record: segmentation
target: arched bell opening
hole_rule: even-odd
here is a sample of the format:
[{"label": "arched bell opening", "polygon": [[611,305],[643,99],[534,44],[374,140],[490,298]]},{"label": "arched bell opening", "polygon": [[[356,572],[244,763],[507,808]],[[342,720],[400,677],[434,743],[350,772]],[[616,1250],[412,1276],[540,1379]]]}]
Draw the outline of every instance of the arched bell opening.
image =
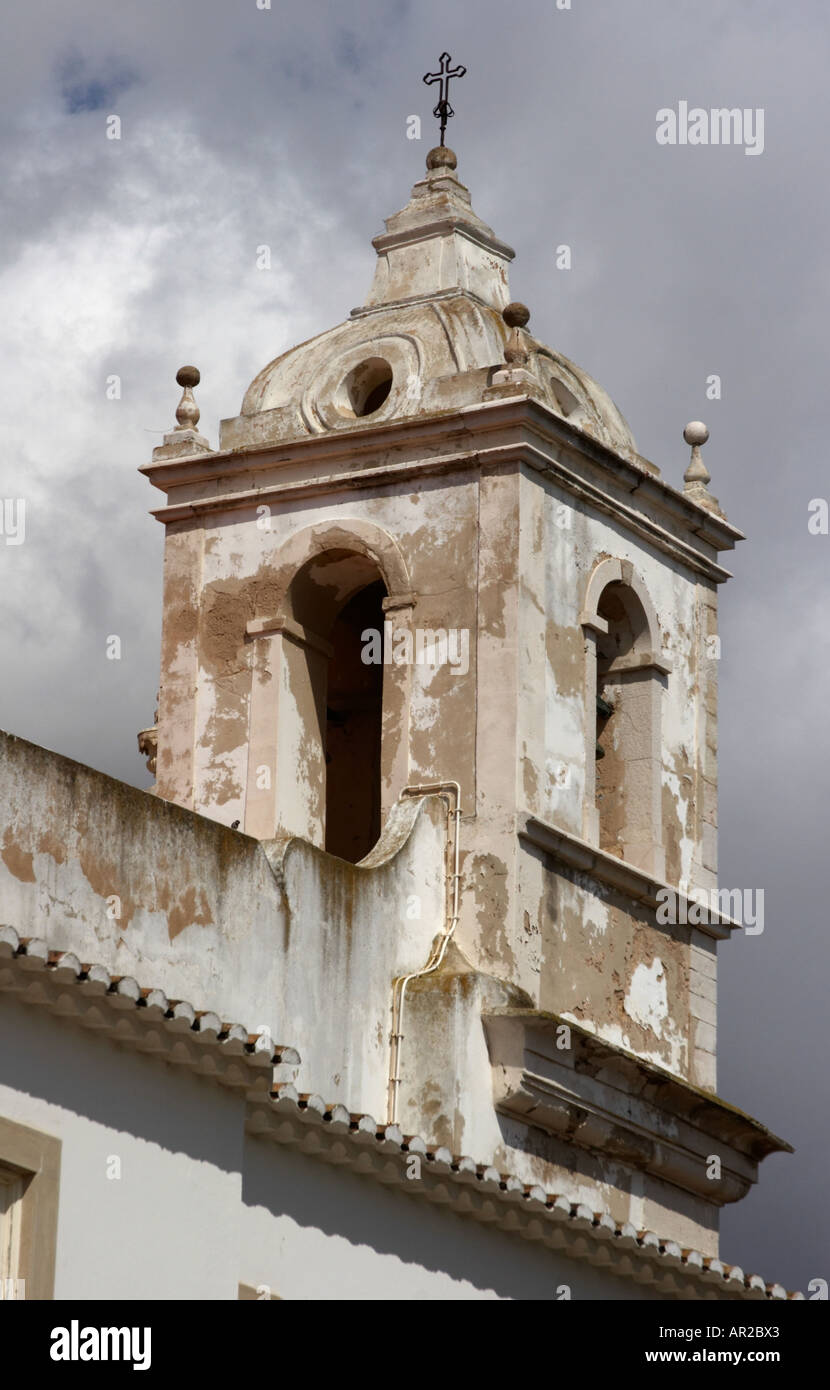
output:
[{"label": "arched bell opening", "polygon": [[305,806],[306,834],[331,853],[355,863],[367,855],[380,837],[382,814],[382,738],[384,707],[383,604],[388,590],[376,562],[364,553],[334,548],[316,555],[299,569],[287,591],[288,621],[285,628],[284,658],[288,700],[282,718],[292,714],[297,729],[293,744],[296,760],[296,797]]},{"label": "arched bell opening", "polygon": [[[374,659],[381,653],[384,617],[382,602],[387,595],[383,580],[375,580],[349,599],[337,616],[331,635],[332,655],[329,660],[327,678],[325,751],[326,777],[325,850],[352,862],[358,862],[373,848],[381,832],[381,761],[383,714],[383,661]],[[378,634],[374,642],[366,634]]]},{"label": "arched bell opening", "polygon": [[660,844],[661,733],[660,718],[661,675],[654,665],[650,622],[643,604],[632,588],[619,581],[604,587],[595,610],[605,630],[596,636],[596,708],[594,788],[599,849],[653,872],[655,850]]},{"label": "arched bell opening", "polygon": [[663,656],[659,621],[646,586],[629,561],[606,557],[597,563],[587,581],[580,622],[585,636],[585,720],[586,750],[583,819],[585,838],[592,844],[661,879],[665,873],[665,853],[662,841],[662,697],[671,667]]}]

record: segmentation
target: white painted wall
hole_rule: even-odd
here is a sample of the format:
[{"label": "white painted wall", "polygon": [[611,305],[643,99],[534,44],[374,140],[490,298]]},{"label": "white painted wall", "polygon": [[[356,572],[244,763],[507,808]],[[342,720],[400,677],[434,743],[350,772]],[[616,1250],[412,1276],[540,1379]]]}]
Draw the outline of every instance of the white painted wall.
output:
[{"label": "white painted wall", "polygon": [[[244,1101],[211,1082],[199,1080],[165,1063],[118,1048],[74,1024],[4,993],[0,998],[0,1115],[62,1140],[55,1298],[59,1299],[236,1300],[239,1283],[266,1284],[283,1299],[358,1300],[556,1299],[567,1284],[573,1298],[648,1298],[648,1291],[516,1237],[497,1232],[277,1143],[244,1137]],[[121,1180],[107,1179],[107,1163],[114,1154],[121,1159]]]},{"label": "white painted wall", "polygon": [[[117,1048],[36,1006],[19,1002],[5,993],[0,996],[0,1116],[57,1137],[62,1142],[55,1297],[59,1299],[228,1299],[236,1297],[237,1224],[241,1189],[243,1101],[235,1095],[154,1060]],[[106,1177],[111,1155],[121,1159],[121,1179]]]},{"label": "white painted wall", "polygon": [[272,1142],[251,1138],[247,1142],[241,1232],[243,1282],[267,1285],[282,1298],[325,1300],[443,1300],[514,1299],[557,1300],[566,1284],[572,1298],[631,1299],[647,1296],[642,1288],[524,1240],[486,1227],[347,1171],[308,1159],[291,1149],[280,1149],[275,1160]]}]

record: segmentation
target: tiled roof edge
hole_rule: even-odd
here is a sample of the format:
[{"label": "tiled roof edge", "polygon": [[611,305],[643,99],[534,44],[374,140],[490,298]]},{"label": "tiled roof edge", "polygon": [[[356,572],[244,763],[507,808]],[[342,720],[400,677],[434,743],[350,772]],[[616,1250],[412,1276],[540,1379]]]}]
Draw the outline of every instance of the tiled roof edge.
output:
[{"label": "tiled roof edge", "polygon": [[[168,998],[161,990],[141,987],[132,977],[113,975],[100,965],[83,964],[73,952],[52,951],[37,938],[21,938],[12,927],[0,925],[0,991],[22,993],[27,1002],[48,1006],[55,1003],[43,990],[44,981],[77,989],[77,1009],[68,1015],[84,1026],[108,1033],[116,1042],[188,1067],[226,1086],[242,1089],[253,1106],[248,1125],[250,1132],[283,1143],[300,1143],[303,1150],[331,1162],[346,1163],[360,1172],[466,1214],[551,1247],[657,1290],[667,1297],[731,1298],[804,1301],[803,1293],[788,1293],[783,1287],[646,1231],[640,1231],[580,1204],[438,1146],[429,1145],[419,1136],[405,1136],[399,1126],[378,1124],[372,1117],[297,1091],[292,1082],[280,1079],[300,1065],[300,1056],[292,1047],[275,1045],[266,1032],[251,1034],[242,1024],[225,1022],[214,1012],[197,1010],[190,1002]],[[407,1178],[407,1158],[418,1157],[422,1175],[417,1182]],[[66,994],[59,995],[61,1017],[67,1017]]]},{"label": "tiled roof edge", "polygon": [[267,1095],[274,1083],[295,1077],[301,1058],[293,1047],[276,1044],[265,1030],[253,1033],[239,1023],[223,1020],[216,1012],[199,1010],[188,1001],[169,998],[161,989],[141,987],[134,978],[111,973],[100,965],[83,963],[74,952],[51,951],[43,940],[22,937],[9,925],[0,925],[0,989],[23,995],[24,1001],[48,1005],[56,1001],[44,992],[44,984],[70,987],[59,996],[61,1016],[73,1017],[82,1025],[110,1035],[115,1041],[145,1053],[164,1053],[166,1060],[187,1066],[228,1086]]},{"label": "tiled roof edge", "polygon": [[[579,1203],[464,1156],[453,1155],[447,1148],[429,1145],[419,1136],[405,1136],[399,1126],[379,1124],[371,1116],[348,1111],[344,1105],[327,1103],[320,1096],[300,1094],[290,1083],[274,1086],[269,1102],[256,1104],[248,1126],[251,1133],[280,1143],[299,1143],[302,1149],[326,1161],[352,1166],[361,1173],[441,1205],[452,1205],[457,1212],[561,1250],[565,1255],[607,1268],[610,1273],[650,1286],[667,1298],[770,1300],[804,1301],[804,1295],[718,1260],[626,1223],[622,1224]],[[416,1181],[407,1174],[407,1159],[419,1157],[421,1172]],[[298,1123],[308,1127],[307,1135],[297,1134]]]}]

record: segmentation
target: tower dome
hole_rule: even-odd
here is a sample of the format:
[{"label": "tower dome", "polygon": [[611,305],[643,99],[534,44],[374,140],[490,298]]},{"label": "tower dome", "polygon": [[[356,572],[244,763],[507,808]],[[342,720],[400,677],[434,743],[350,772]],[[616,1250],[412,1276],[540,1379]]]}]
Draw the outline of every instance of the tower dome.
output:
[{"label": "tower dome", "polygon": [[[425,176],[414,185],[408,205],[385,221],[385,230],[372,241],[378,257],[374,278],[365,304],[353,310],[348,320],[281,354],[259,373],[246,391],[239,417],[223,422],[220,448],[227,449],[270,443],[481,404],[496,372],[504,368],[509,329],[501,314],[509,302],[508,267],[515,254],[473,210],[469,192],[458,177],[456,155],[441,145],[427,155]],[[618,409],[596,381],[561,354],[526,334],[525,386],[530,394],[558,415],[627,458],[638,457],[631,431]]]}]

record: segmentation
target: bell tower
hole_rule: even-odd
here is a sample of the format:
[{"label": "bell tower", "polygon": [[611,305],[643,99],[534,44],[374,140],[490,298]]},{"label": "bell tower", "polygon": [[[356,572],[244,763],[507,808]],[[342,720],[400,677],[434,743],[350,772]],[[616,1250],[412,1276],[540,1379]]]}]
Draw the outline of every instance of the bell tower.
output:
[{"label": "bell tower", "polygon": [[[729,576],[719,559],[740,537],[709,492],[699,423],[685,432],[694,454],[681,488],[641,455],[618,408],[590,375],[533,336],[528,309],[509,300],[508,269],[514,253],[474,212],[451,149],[432,149],[408,203],[373,241],[378,260],[367,300],[346,321],[273,360],[250,384],[237,417],[223,421],[217,450],[199,434],[195,368],[181,368],[178,423],[143,472],[167,497],[156,514],[165,527],[164,610],[156,759],[156,794],[272,844],[297,837],[372,874],[394,809],[404,799],[445,793],[457,816],[457,865],[449,863],[447,922],[434,924],[438,946],[426,969],[390,981],[390,1117],[456,1152],[485,1154],[529,1183],[555,1180],[566,1193],[713,1253],[719,1206],[745,1193],[764,1154],[784,1145],[715,1095],[716,946],[735,926],[719,911],[703,922],[685,907],[717,886],[717,590]],[[405,911],[406,883],[388,909],[390,934]],[[718,1179],[706,1175],[712,1153],[721,1159]]]}]

